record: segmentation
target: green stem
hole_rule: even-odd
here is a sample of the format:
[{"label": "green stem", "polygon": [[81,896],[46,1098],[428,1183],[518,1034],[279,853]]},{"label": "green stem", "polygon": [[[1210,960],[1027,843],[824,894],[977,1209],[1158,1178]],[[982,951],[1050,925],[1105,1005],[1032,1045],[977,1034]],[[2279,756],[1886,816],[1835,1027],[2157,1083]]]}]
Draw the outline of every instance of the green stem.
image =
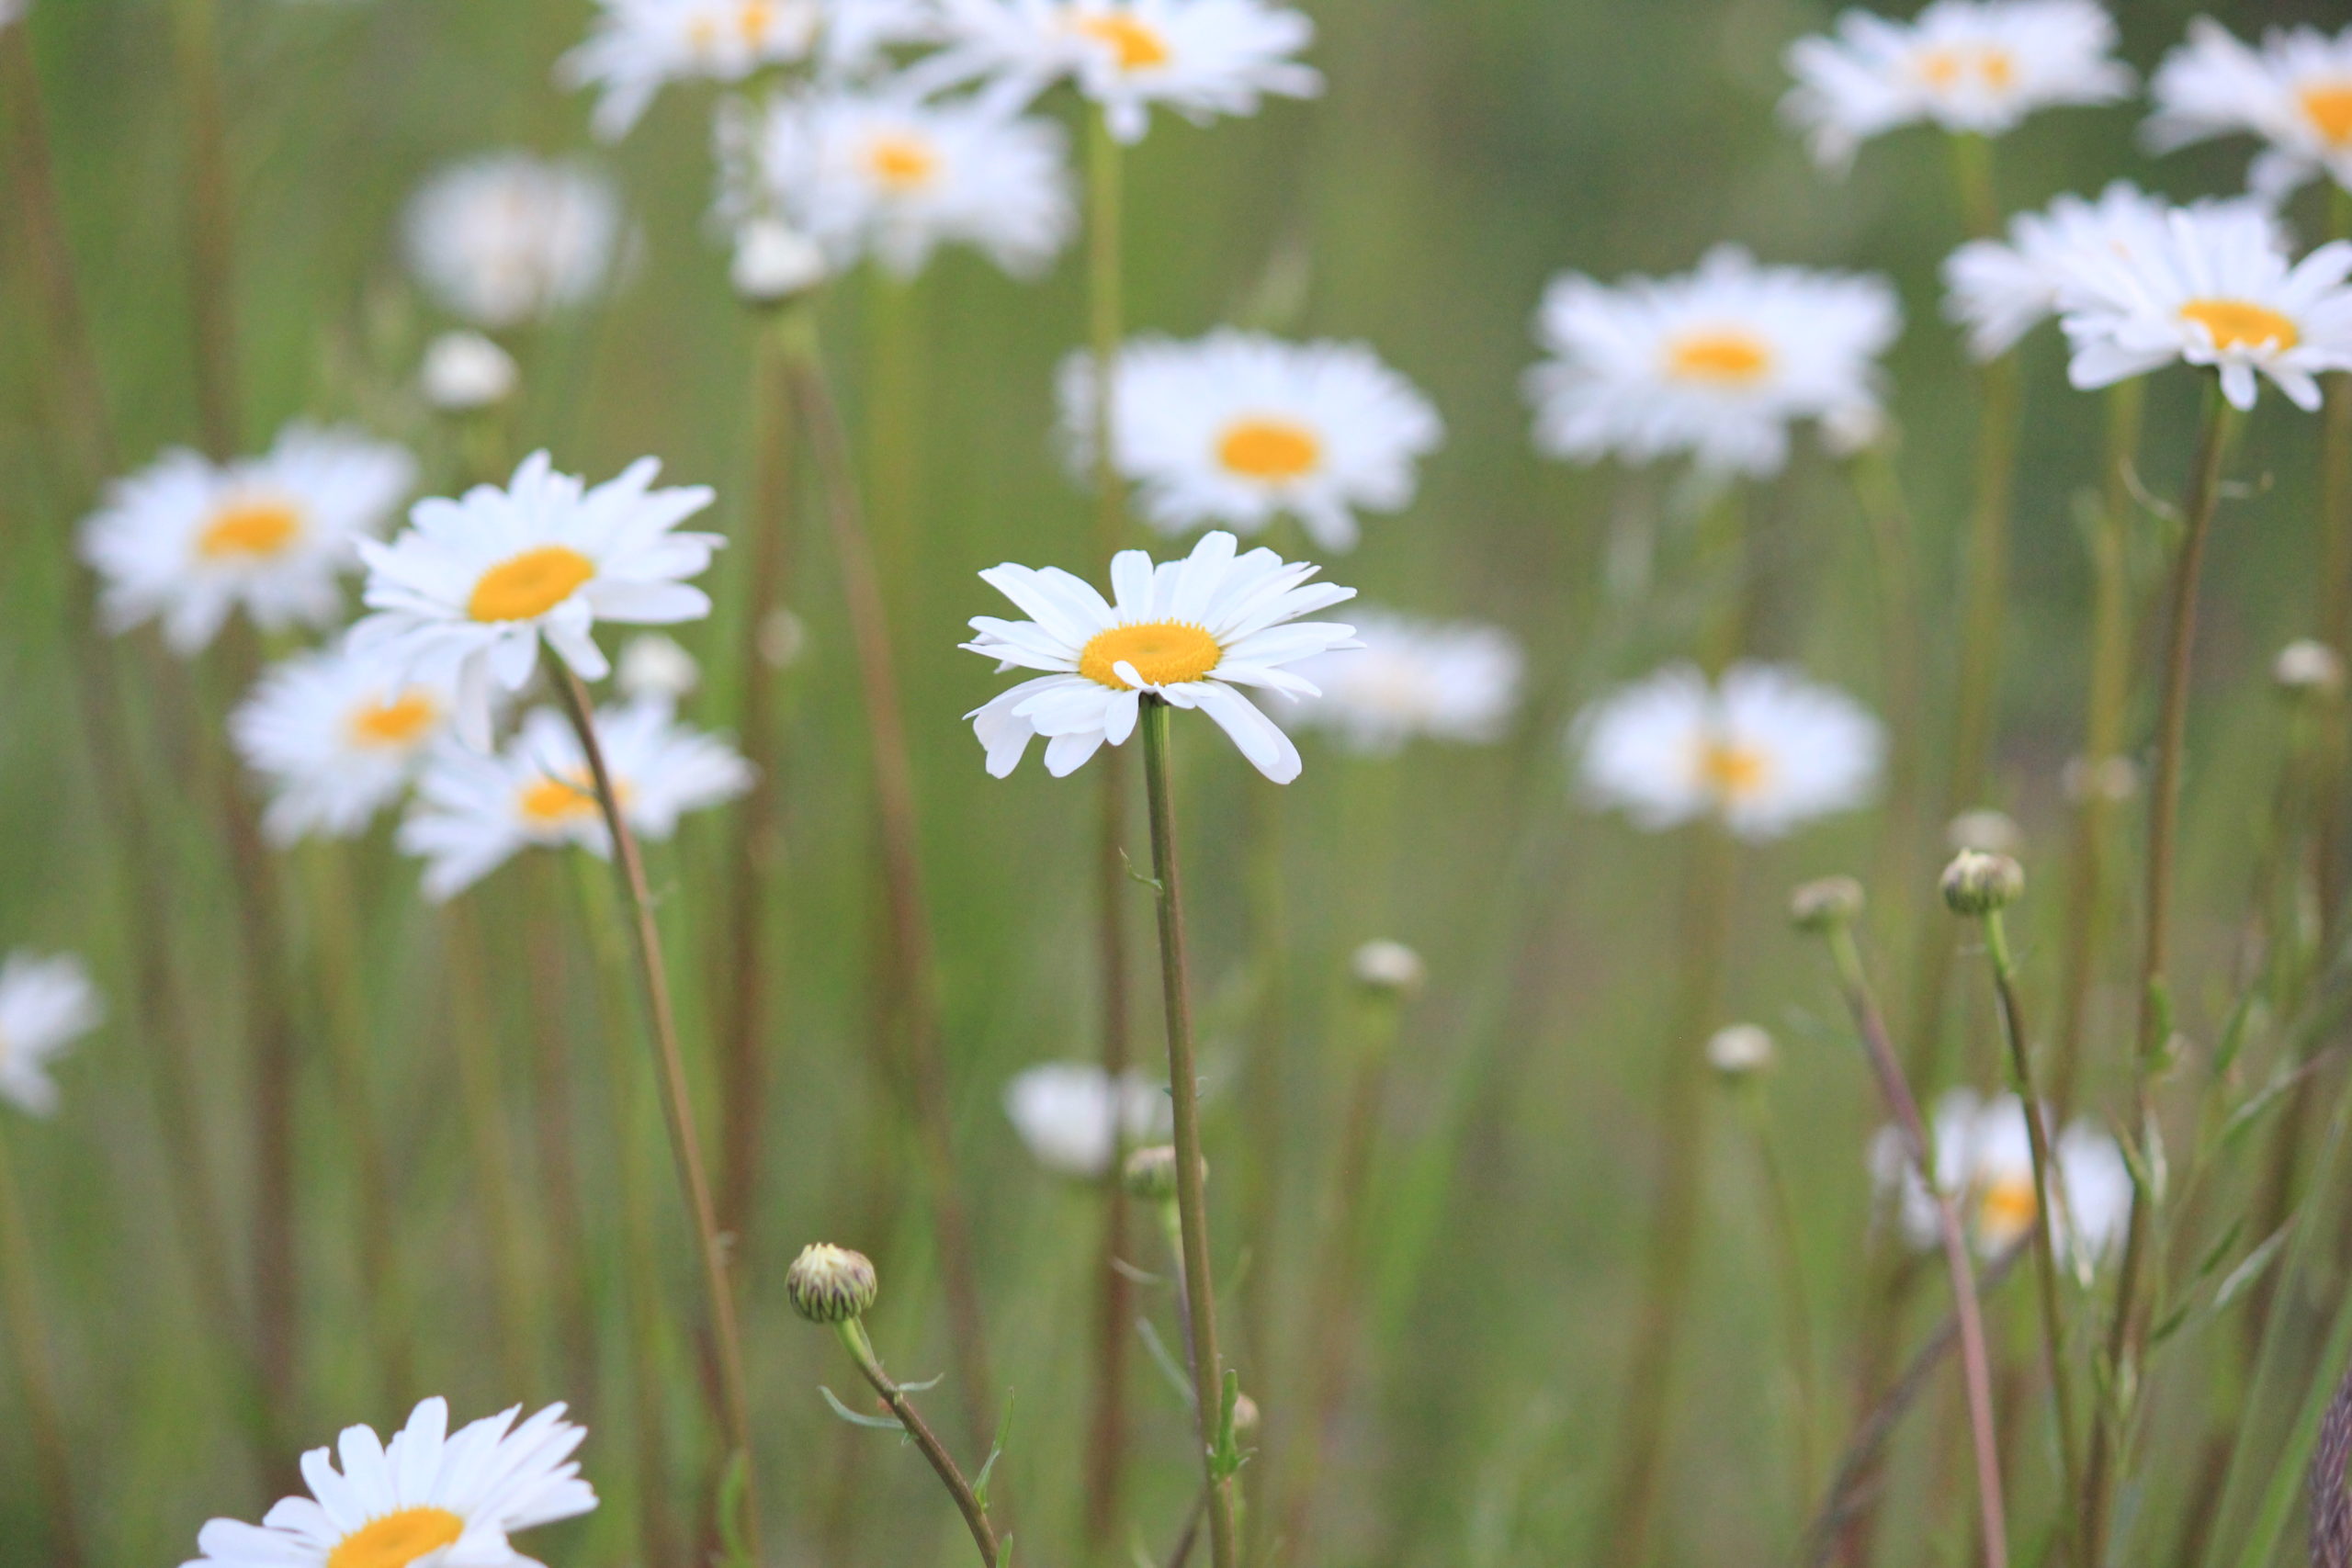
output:
[{"label": "green stem", "polygon": [[[2341,654],[2352,649],[2352,372],[2338,372],[2326,378],[2320,464],[2319,525],[2322,536],[2321,637]],[[2346,828],[2342,789],[2330,789],[2313,847],[2324,931],[2333,938],[2345,899],[2341,850]],[[2352,241],[2352,190],[2330,183],[2332,237]],[[2341,779],[2346,764],[2346,746],[2340,731],[2332,738],[2323,788]]]},{"label": "green stem", "polygon": [[1212,1281],[1186,942],[1169,761],[1169,704],[1149,693],[1142,700],[1140,716],[1157,897],[1177,1171],[1177,1199],[1199,1431],[1208,1498],[1213,1568],[1235,1568],[1237,1557],[1230,1479],[1222,1472],[1224,1370],[1217,1345],[1215,1293]]},{"label": "green stem", "polygon": [[85,1560],[73,1480],[74,1468],[53,1373],[50,1344],[36,1282],[34,1254],[13,1166],[4,1139],[0,1139],[0,1309],[5,1309],[7,1339],[14,1348],[26,1404],[34,1461],[50,1514],[50,1553],[58,1568],[80,1568]]},{"label": "green stem", "polygon": [[[1921,609],[1911,538],[1915,525],[1891,452],[1882,442],[1857,456],[1848,467],[1849,479],[1866,525],[1876,582],[1884,703],[1893,724],[1894,740],[1889,767],[1888,837],[1899,852],[1906,852],[1917,834],[1923,807],[1921,724],[1927,711],[1918,654]],[[1893,865],[1896,885],[1909,886],[1907,865]]]},{"label": "green stem", "polygon": [[242,445],[233,269],[234,225],[220,67],[217,0],[175,0],[173,13],[175,49],[187,118],[187,186],[191,317],[199,423],[207,450],[217,461],[234,457]]},{"label": "green stem", "polygon": [[861,1320],[853,1317],[836,1325],[837,1334],[861,1371],[934,1471],[953,1498],[970,1532],[984,1568],[996,1568],[999,1557],[999,1542],[985,1505],[938,1438],[918,1412],[907,1393],[883,1369]]},{"label": "green stem", "polygon": [[1819,1404],[1814,1365],[1812,1317],[1805,1291],[1798,1207],[1788,1174],[1772,1134],[1762,1094],[1751,1077],[1736,1087],[1736,1096],[1752,1137],[1764,1183],[1768,1226],[1783,1297],[1783,1326],[1795,1395],[1793,1458],[1800,1511],[1810,1505],[1815,1485],[1815,1435]]}]

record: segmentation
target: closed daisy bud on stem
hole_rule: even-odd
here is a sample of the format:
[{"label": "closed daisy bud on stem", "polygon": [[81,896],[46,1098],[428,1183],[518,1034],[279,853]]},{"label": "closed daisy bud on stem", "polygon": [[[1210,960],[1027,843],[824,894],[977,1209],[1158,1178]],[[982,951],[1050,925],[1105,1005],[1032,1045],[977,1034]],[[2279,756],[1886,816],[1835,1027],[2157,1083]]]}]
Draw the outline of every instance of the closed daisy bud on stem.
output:
[{"label": "closed daisy bud on stem", "polygon": [[1848,926],[1859,919],[1867,902],[1862,886],[1853,878],[1840,875],[1817,880],[1799,886],[1791,897],[1790,910],[1792,921],[1800,931],[1818,934]]},{"label": "closed daisy bud on stem", "polygon": [[520,374],[514,359],[493,340],[475,331],[455,331],[437,336],[428,346],[419,372],[419,388],[425,401],[438,412],[454,416],[476,412],[505,401],[516,389]]},{"label": "closed daisy bud on stem", "polygon": [[2283,648],[2273,663],[2273,682],[2292,700],[2333,701],[2344,692],[2346,671],[2343,659],[2333,648],[2312,639],[2301,639]]},{"label": "closed daisy bud on stem", "polygon": [[736,250],[729,270],[729,282],[740,300],[752,307],[774,307],[797,299],[824,283],[828,275],[827,261],[820,248],[809,237],[786,223],[764,220],[746,224],[738,235]]},{"label": "closed daisy bud on stem", "polygon": [[1163,1204],[1174,1201],[1177,1189],[1177,1156],[1173,1145],[1159,1145],[1138,1148],[1130,1154],[1124,1168],[1123,1179],[1128,1193],[1139,1201]]},{"label": "closed daisy bud on stem", "polygon": [[1402,999],[1419,993],[1427,981],[1427,966],[1418,953],[1404,944],[1391,940],[1376,940],[1361,945],[1351,958],[1351,973],[1356,984],[1368,992]]},{"label": "closed daisy bud on stem", "polygon": [[1710,1067],[1728,1080],[1743,1079],[1770,1069],[1775,1065],[1776,1052],[1772,1037],[1766,1030],[1754,1024],[1743,1023],[1725,1026],[1708,1040],[1705,1052]]},{"label": "closed daisy bud on stem", "polygon": [[1943,899],[1954,914],[1973,919],[2002,909],[2023,894],[2026,875],[2018,863],[2008,857],[1967,849],[1954,858],[1944,872],[1940,883]]},{"label": "closed daisy bud on stem", "polygon": [[811,1323],[832,1325],[861,1317],[873,1304],[878,1292],[878,1280],[873,1264],[862,1254],[830,1244],[812,1244],[804,1247],[787,1270],[785,1293],[796,1312]]}]

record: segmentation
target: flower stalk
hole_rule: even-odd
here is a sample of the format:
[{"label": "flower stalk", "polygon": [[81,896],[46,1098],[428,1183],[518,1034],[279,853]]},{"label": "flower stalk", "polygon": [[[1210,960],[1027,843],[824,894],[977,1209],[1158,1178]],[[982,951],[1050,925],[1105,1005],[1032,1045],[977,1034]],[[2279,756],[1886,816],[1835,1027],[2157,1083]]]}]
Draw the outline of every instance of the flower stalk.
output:
[{"label": "flower stalk", "polygon": [[198,419],[206,451],[218,461],[234,457],[242,442],[233,272],[234,225],[220,66],[218,0],[173,0],[174,39],[186,117],[188,161],[187,188],[189,277]]},{"label": "flower stalk", "polygon": [[13,1164],[4,1136],[0,1136],[0,1313],[17,1359],[36,1469],[49,1510],[49,1554],[57,1568],[80,1568],[86,1560],[78,1519],[71,1451],[65,1434],[62,1402],[55,1383],[48,1330],[36,1283],[33,1249]]},{"label": "flower stalk", "polygon": [[861,1318],[852,1317],[834,1325],[836,1334],[861,1372],[937,1474],[956,1504],[970,1533],[984,1568],[997,1568],[1001,1545],[982,1498],[914,1405],[906,1389],[890,1377],[876,1356]]}]

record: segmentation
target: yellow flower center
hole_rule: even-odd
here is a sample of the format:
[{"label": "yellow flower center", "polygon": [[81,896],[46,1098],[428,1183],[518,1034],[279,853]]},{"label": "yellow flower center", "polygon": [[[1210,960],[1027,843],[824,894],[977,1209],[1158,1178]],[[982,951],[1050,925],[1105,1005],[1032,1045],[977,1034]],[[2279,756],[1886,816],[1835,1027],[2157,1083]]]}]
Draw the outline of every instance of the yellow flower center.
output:
[{"label": "yellow flower center", "polygon": [[1703,785],[1726,803],[1752,795],[1763,787],[1770,772],[1769,759],[1759,750],[1725,741],[1709,740],[1702,744],[1697,761],[1699,774]]},{"label": "yellow flower center", "polygon": [[438,1507],[422,1506],[405,1509],[374,1519],[345,1538],[327,1557],[325,1568],[401,1568],[455,1542],[464,1534],[464,1522],[458,1515]]},{"label": "yellow flower center", "polygon": [[1317,469],[1322,461],[1322,443],[1314,432],[1294,422],[1272,418],[1246,418],[1236,423],[1226,431],[1218,446],[1218,460],[1227,470],[1242,478],[1272,483],[1296,479]]},{"label": "yellow flower center", "polygon": [[595,814],[599,809],[592,776],[583,772],[565,778],[542,777],[524,789],[517,803],[520,813],[526,821],[540,828],[556,828],[581,818]]},{"label": "yellow flower center", "polygon": [[1159,67],[1169,63],[1172,53],[1161,34],[1136,17],[1121,12],[1077,17],[1069,24],[1081,34],[1109,47],[1120,70],[1129,73]]},{"label": "yellow flower center", "polygon": [[2012,87],[2016,75],[2015,60],[2008,51],[1994,46],[1953,46],[1928,51],[1920,57],[1917,65],[1922,79],[1933,89],[1949,92],[1962,85],[1966,77],[1973,74],[1984,86],[1999,93]]},{"label": "yellow flower center", "polygon": [[265,560],[287,551],[300,537],[303,530],[301,514],[294,505],[279,501],[255,501],[236,502],[221,508],[198,536],[196,548],[200,558],[212,562]]},{"label": "yellow flower center", "polygon": [[1681,379],[1723,387],[1747,387],[1765,378],[1773,367],[1773,353],[1769,344],[1754,334],[1736,328],[1689,333],[1672,342],[1668,351],[1668,374]]},{"label": "yellow flower center", "polygon": [[886,133],[876,137],[866,148],[866,160],[871,175],[880,185],[893,192],[907,193],[931,185],[939,172],[940,157],[933,146],[917,137],[904,133]]},{"label": "yellow flower center", "polygon": [[2352,146],[2352,81],[2317,83],[2305,87],[2298,95],[2301,107],[2325,141],[2335,146]]},{"label": "yellow flower center", "polygon": [[2018,1175],[1987,1182],[1978,1201],[1977,1226],[1982,1238],[1990,1245],[2002,1246],[2024,1235],[2034,1224],[2039,1210],[2034,1185],[2030,1175]]},{"label": "yellow flower center", "polygon": [[491,569],[480,578],[468,602],[468,615],[477,622],[498,623],[531,619],[553,609],[595,575],[595,566],[586,556],[566,547],[549,544],[526,551]]},{"label": "yellow flower center", "polygon": [[433,728],[439,716],[438,705],[428,693],[412,687],[387,702],[368,701],[350,716],[348,727],[352,740],[361,747],[405,748],[418,741]]},{"label": "yellow flower center", "polygon": [[[770,24],[774,8],[774,0],[744,0],[733,10],[736,28],[745,47],[757,48],[763,40]],[[689,46],[697,53],[708,53],[719,40],[719,23],[708,15],[697,15],[688,25]]]},{"label": "yellow flower center", "polygon": [[2180,309],[2181,318],[2206,327],[2217,350],[2268,348],[2278,351],[2292,349],[2300,341],[2300,333],[2294,321],[2278,311],[2246,301],[2224,299],[2193,299]]},{"label": "yellow flower center", "polygon": [[1197,681],[1218,667],[1223,653],[1216,641],[1199,625],[1178,622],[1154,622],[1116,626],[1094,635],[1080,652],[1079,673],[1096,682],[1118,690],[1133,689],[1114,670],[1122,662],[1131,665],[1146,684],[1155,686]]}]

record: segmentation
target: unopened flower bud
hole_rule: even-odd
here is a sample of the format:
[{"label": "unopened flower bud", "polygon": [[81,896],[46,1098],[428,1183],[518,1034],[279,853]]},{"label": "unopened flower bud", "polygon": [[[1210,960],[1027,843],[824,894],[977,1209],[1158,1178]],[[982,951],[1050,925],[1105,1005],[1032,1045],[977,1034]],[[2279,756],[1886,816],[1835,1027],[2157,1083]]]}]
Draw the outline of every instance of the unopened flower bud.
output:
[{"label": "unopened flower bud", "polygon": [[1406,998],[1419,991],[1427,978],[1426,964],[1416,951],[1399,942],[1385,939],[1367,942],[1356,949],[1350,964],[1355,982],[1366,990]]},{"label": "unopened flower bud", "polygon": [[426,402],[439,412],[453,414],[474,413],[503,402],[514,394],[519,380],[519,370],[513,357],[494,341],[479,333],[459,330],[437,336],[427,347],[419,374],[419,388]]},{"label": "unopened flower bud", "polygon": [[1257,1403],[1247,1393],[1236,1393],[1232,1416],[1232,1429],[1238,1438],[1245,1438],[1254,1433],[1261,1425],[1261,1416]]},{"label": "unopened flower bud", "polygon": [[1959,814],[1946,826],[1946,843],[1952,852],[1975,851],[1990,854],[2018,855],[2025,848],[2025,835],[2017,822],[2006,813],[1993,809],[1974,809]]},{"label": "unopened flower bud", "polygon": [[2290,698],[2331,701],[2342,694],[2346,682],[2345,660],[2333,648],[2313,639],[2303,639],[2290,644],[2278,653],[2273,666],[2273,680],[2279,689]]},{"label": "unopened flower bud", "polygon": [[759,624],[757,635],[757,650],[760,657],[771,669],[783,670],[797,662],[807,649],[808,637],[806,623],[794,612],[786,608],[777,608],[763,617]]},{"label": "unopened flower bud", "polygon": [[1865,905],[1865,893],[1860,884],[1852,877],[1840,875],[1820,879],[1799,886],[1791,897],[1790,910],[1792,920],[1800,931],[1818,934],[1849,925],[1860,919]]},{"label": "unopened flower bud", "polygon": [[857,1252],[828,1244],[813,1244],[804,1247],[786,1271],[786,1292],[789,1303],[801,1316],[813,1323],[834,1324],[860,1317],[874,1304],[878,1290],[877,1277],[870,1260]]},{"label": "unopened flower bud", "polygon": [[1176,1151],[1171,1145],[1157,1145],[1136,1148],[1128,1155],[1123,1172],[1123,1180],[1127,1192],[1138,1201],[1159,1203],[1172,1201],[1176,1198],[1178,1164]]},{"label": "unopened flower bud", "polygon": [[1855,457],[1882,445],[1892,435],[1891,421],[1874,401],[1849,402],[1826,412],[1819,422],[1819,434],[1824,446],[1830,456],[1842,460]]},{"label": "unopened flower bud", "polygon": [[2005,908],[2023,894],[2026,875],[2018,863],[2007,856],[1962,850],[1945,869],[1940,885],[1944,900],[1954,914],[1975,918]]},{"label": "unopened flower bud", "polygon": [[1758,1025],[1738,1022],[1717,1031],[1706,1043],[1706,1058],[1713,1070],[1727,1079],[1739,1079],[1770,1069],[1775,1063],[1775,1045],[1771,1035]]},{"label": "unopened flower bud", "polygon": [[655,632],[634,637],[624,648],[617,664],[616,683],[624,695],[634,700],[654,699],[673,703],[692,693],[699,683],[699,667],[694,657],[671,637]]},{"label": "unopened flower bud", "polygon": [[823,251],[807,235],[782,221],[763,220],[746,224],[737,236],[737,247],[729,276],[738,298],[749,305],[763,307],[780,305],[808,292],[825,280],[828,269]]}]

